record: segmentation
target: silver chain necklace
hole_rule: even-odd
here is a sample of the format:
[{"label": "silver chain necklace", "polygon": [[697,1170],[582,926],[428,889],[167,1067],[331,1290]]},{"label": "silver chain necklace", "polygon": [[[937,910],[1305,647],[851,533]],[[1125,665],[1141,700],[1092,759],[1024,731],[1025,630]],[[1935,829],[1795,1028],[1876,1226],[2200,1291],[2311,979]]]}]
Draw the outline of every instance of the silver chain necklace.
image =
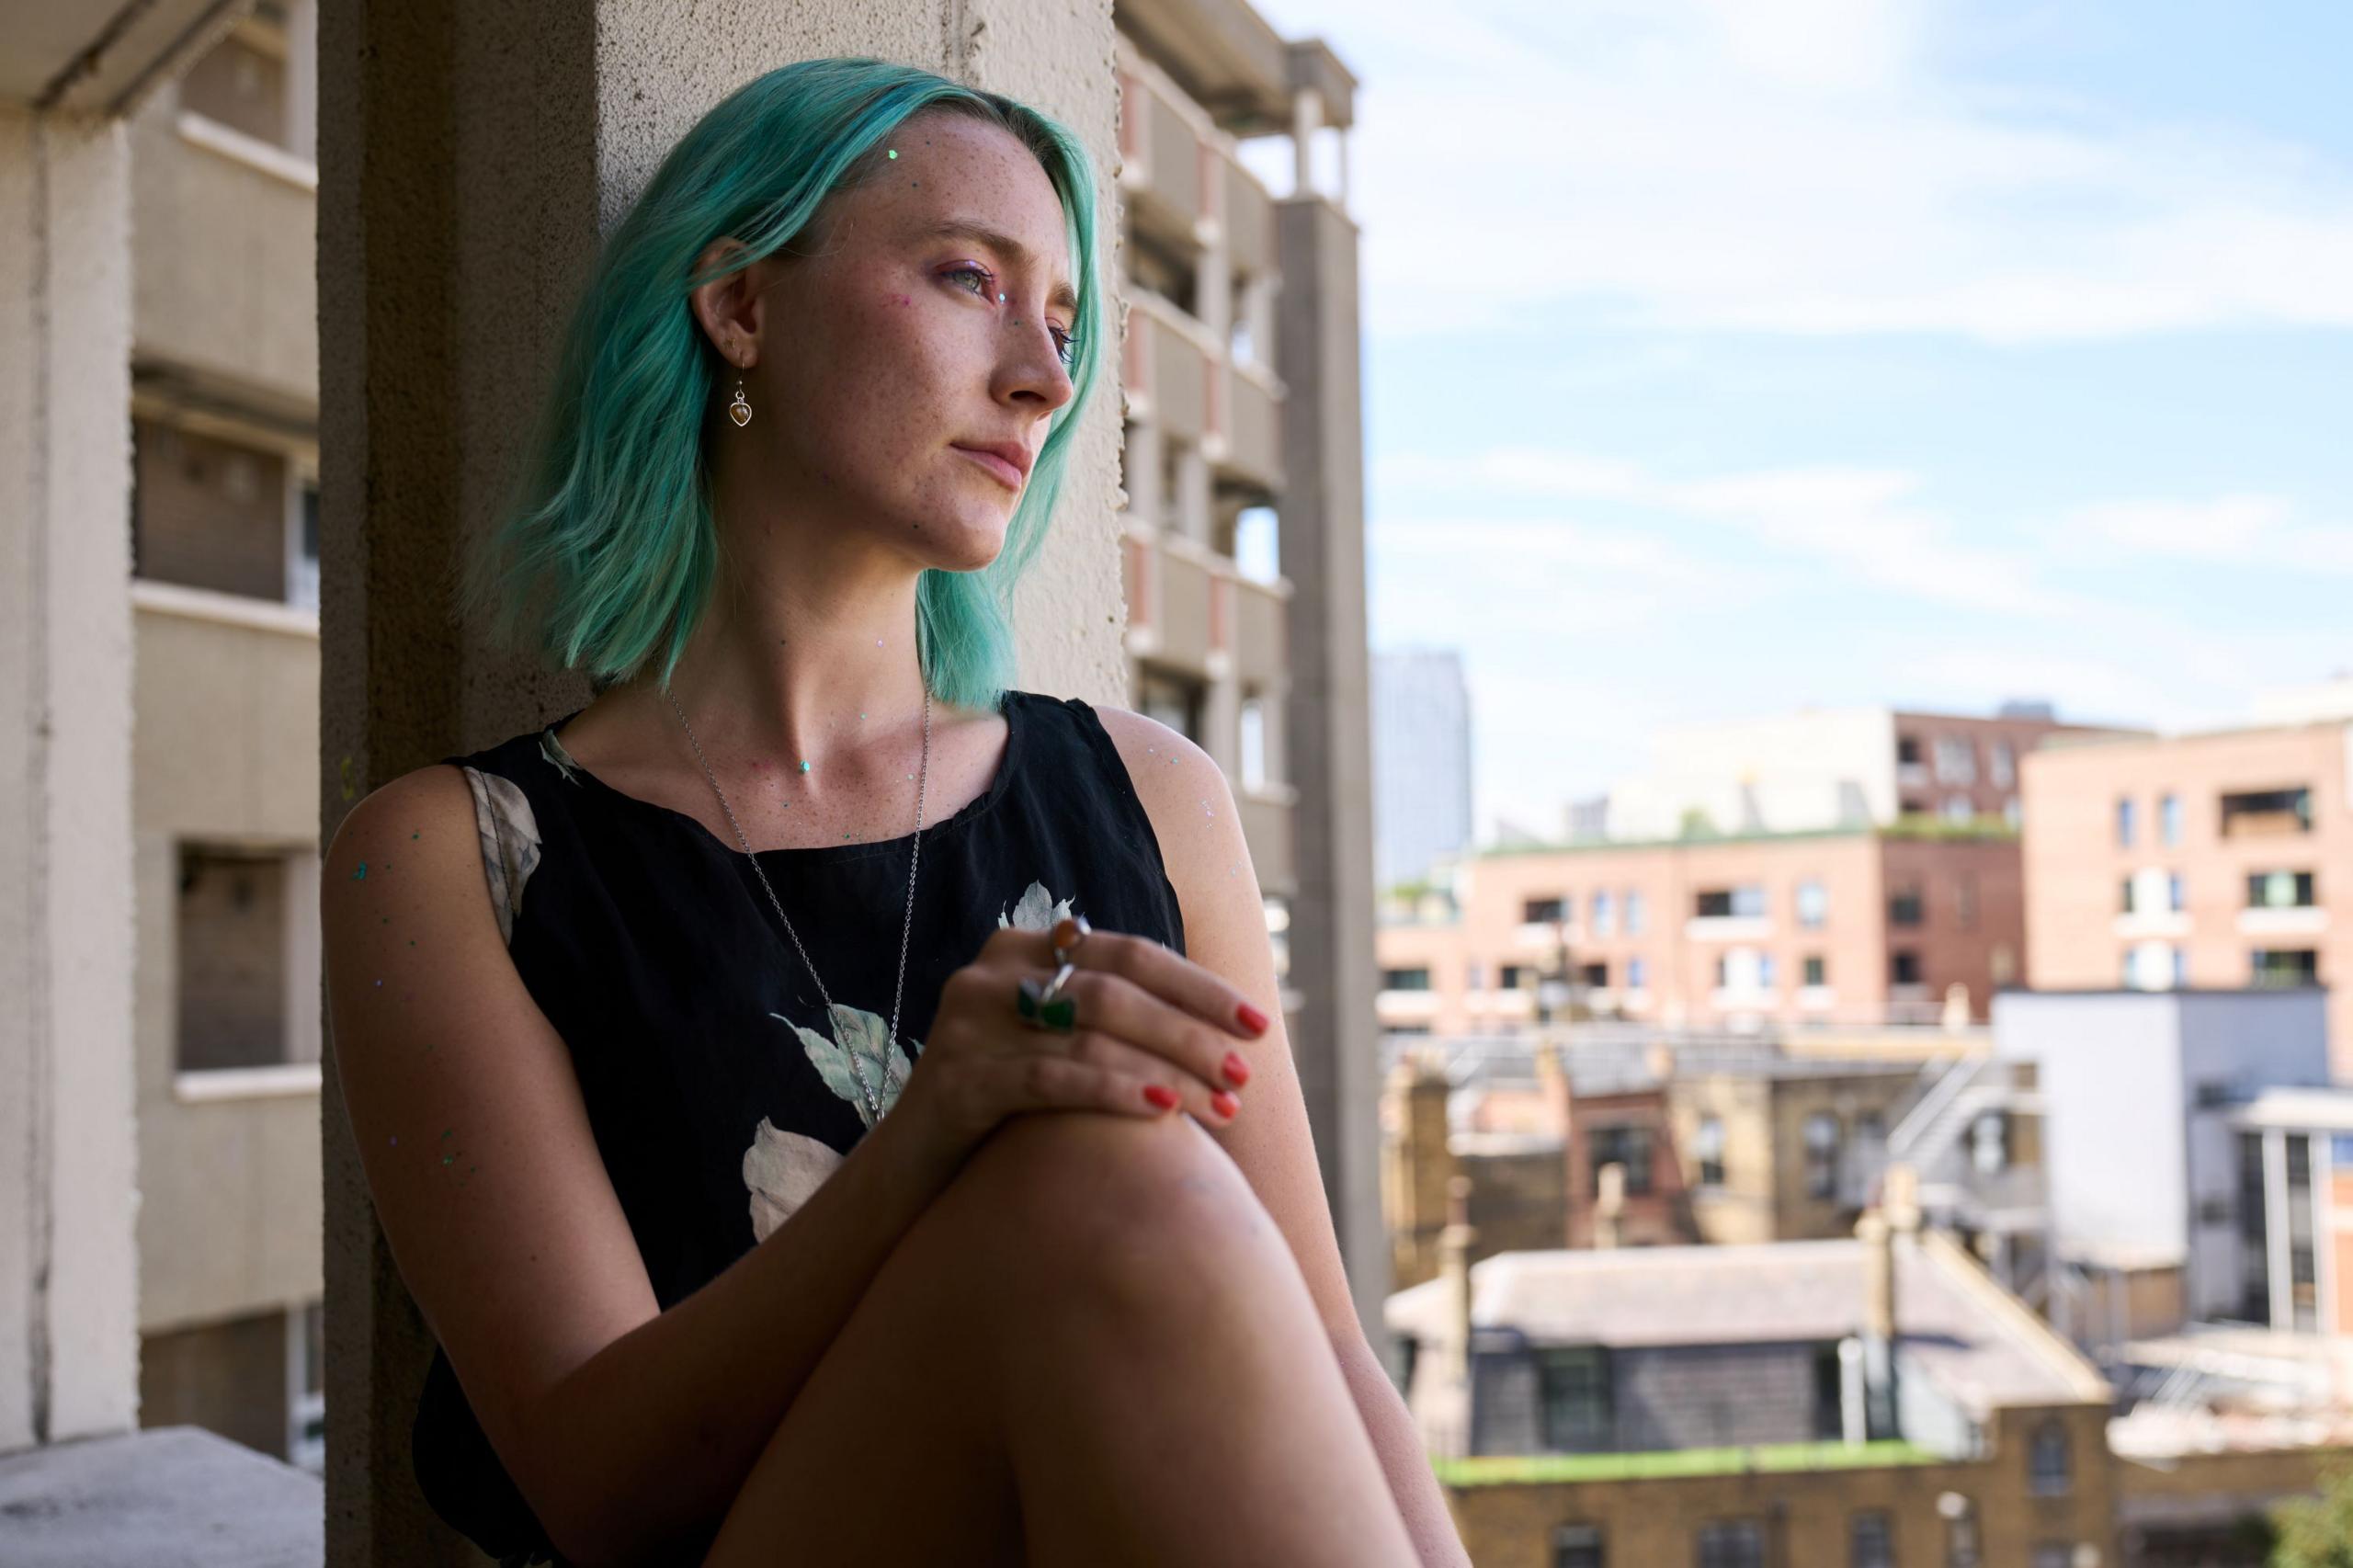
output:
[{"label": "silver chain necklace", "polygon": [[[892,1077],[891,1061],[898,1047],[897,1032],[912,919],[927,778],[930,695],[926,681],[925,687],[922,758],[914,842],[911,852],[908,894],[889,1038],[882,1064],[883,1088],[880,1093],[869,1085],[855,1048],[842,1047],[870,1111],[869,1127],[878,1123],[883,1112],[880,1094],[890,1090]],[[834,1006],[821,979],[745,837],[674,692],[666,692],[724,812],[771,903],[825,1002],[827,1030],[835,1029]]]}]

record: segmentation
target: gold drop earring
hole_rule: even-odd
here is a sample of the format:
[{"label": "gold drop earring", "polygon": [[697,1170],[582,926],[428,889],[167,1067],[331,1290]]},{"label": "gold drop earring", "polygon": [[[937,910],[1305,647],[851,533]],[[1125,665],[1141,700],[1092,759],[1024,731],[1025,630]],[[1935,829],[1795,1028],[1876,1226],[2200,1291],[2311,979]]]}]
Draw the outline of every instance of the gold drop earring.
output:
[{"label": "gold drop earring", "polygon": [[743,381],[742,367],[740,367],[733,401],[728,406],[727,412],[736,426],[740,428],[747,425],[752,417],[752,410],[745,398]]}]

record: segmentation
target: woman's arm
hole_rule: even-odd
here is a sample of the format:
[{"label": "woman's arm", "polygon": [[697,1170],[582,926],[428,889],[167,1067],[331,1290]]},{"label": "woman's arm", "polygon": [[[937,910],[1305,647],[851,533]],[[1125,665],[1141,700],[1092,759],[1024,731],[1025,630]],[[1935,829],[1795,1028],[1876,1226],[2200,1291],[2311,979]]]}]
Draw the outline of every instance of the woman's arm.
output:
[{"label": "woman's arm", "polygon": [[335,1062],[377,1211],[403,1276],[451,1361],[485,1433],[559,1548],[583,1564],[623,1563],[707,1532],[728,1508],[802,1385],[897,1242],[952,1176],[903,1100],[780,1227],[703,1289],[662,1312],[597,1148],[567,1051],[508,960],[489,903],[469,790],[458,770],[435,766],[392,781],[350,812],[326,854],[321,897]]},{"label": "woman's arm", "polygon": [[1097,709],[1153,824],[1168,877],[1182,906],[1188,958],[1229,981],[1274,1022],[1257,1041],[1236,1047],[1252,1070],[1240,1116],[1225,1127],[1203,1126],[1231,1154],[1287,1239],[1317,1306],[1405,1522],[1425,1564],[1467,1564],[1467,1559],[1411,1418],[1363,1335],[1340,1256],[1287,1036],[1261,893],[1229,784],[1218,766],[1192,742],[1156,721],[1119,708]]}]

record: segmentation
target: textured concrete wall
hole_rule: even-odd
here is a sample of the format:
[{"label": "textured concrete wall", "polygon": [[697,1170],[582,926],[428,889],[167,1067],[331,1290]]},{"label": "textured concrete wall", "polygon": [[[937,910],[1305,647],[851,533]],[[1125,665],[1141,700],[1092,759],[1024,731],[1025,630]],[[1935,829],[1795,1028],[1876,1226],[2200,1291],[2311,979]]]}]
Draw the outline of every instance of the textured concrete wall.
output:
[{"label": "textured concrete wall", "polygon": [[[326,0],[320,8],[320,293],[323,535],[320,842],[357,796],[411,768],[517,732],[585,700],[585,685],[489,654],[479,629],[455,623],[444,577],[466,533],[485,525],[525,434],[525,418],[594,248],[678,135],[714,101],[757,73],[804,57],[849,52],[904,60],[1028,99],[1069,123],[1099,155],[1107,277],[1114,276],[1112,37],[1108,0],[946,0],[938,6],[608,0],[586,7],[527,0]],[[409,1467],[408,1423],[430,1345],[376,1225],[342,1108],[330,1043],[322,1108],[326,1206],[330,1559],[339,1564],[470,1561],[422,1506]],[[1053,538],[1017,601],[1025,687],[1111,702],[1124,692],[1115,517],[1119,397],[1107,384],[1082,430]]]},{"label": "textured concrete wall", "polygon": [[0,108],[0,1449],[125,1429],[135,1422],[137,1352],[131,1051],[131,614],[127,596],[131,301],[127,142],[119,121]]},{"label": "textured concrete wall", "polygon": [[1279,503],[1281,573],[1294,585],[1290,626],[1291,678],[1285,722],[1290,775],[1302,800],[1324,805],[1296,823],[1297,911],[1321,917],[1294,919],[1289,935],[1292,984],[1326,1004],[1302,1012],[1292,1042],[1329,1203],[1363,1324],[1379,1346],[1387,1265],[1378,1184],[1380,1071],[1377,1046],[1369,661],[1365,598],[1362,433],[1356,226],[1337,206],[1313,195],[1278,203],[1280,272],[1308,304],[1282,312],[1277,357],[1289,389],[1284,424],[1285,491]]}]

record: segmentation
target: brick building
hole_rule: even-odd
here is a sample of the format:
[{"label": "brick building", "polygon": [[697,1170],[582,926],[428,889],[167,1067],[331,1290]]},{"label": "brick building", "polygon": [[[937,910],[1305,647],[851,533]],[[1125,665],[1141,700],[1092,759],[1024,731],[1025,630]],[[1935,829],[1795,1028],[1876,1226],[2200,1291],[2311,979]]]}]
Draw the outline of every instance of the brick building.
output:
[{"label": "brick building", "polygon": [[1509,1031],[1552,1017],[1618,1017],[1673,1028],[1878,1024],[1935,1021],[1956,998],[1970,1018],[1984,1019],[1994,989],[2024,982],[2024,906],[2018,842],[1999,822],[1949,828],[1933,825],[1489,850],[1460,865],[1451,892],[1385,920],[1376,937],[1382,975],[1377,1007],[1382,1029],[1450,1035]]},{"label": "brick building", "polygon": [[[2212,988],[2327,986],[2353,972],[2353,912],[2336,917],[2353,893],[2353,799],[2347,793],[2353,726],[2342,719],[2167,737],[2073,744],[2036,753],[2022,768],[2027,823],[2022,846],[2027,889],[2028,971],[2040,988]],[[2330,1046],[2340,1078],[2353,1063],[2353,987],[2336,985],[2329,1001]]]}]

